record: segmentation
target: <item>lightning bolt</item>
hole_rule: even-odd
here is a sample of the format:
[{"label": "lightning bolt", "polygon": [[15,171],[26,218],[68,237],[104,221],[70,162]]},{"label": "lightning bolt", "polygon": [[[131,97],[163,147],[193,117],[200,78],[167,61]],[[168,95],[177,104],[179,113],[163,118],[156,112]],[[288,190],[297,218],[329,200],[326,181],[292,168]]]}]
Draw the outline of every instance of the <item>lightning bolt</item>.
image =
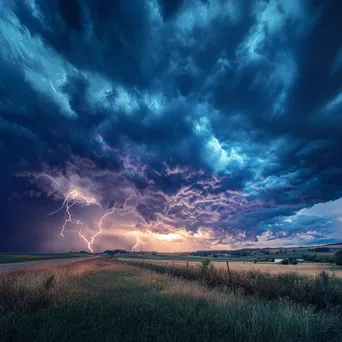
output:
[{"label": "lightning bolt", "polygon": [[137,234],[136,236],[137,240],[136,244],[132,247],[131,252],[135,251],[140,245],[144,245],[146,242],[141,241],[138,236]]},{"label": "lightning bolt", "polygon": [[[69,210],[75,203],[82,204],[90,205],[93,204],[97,204],[96,199],[92,197],[86,197],[76,190],[73,190],[68,193],[63,202],[61,207],[55,211],[52,212],[47,215],[51,216],[58,213],[59,212],[65,207],[70,218],[71,215]],[[69,204],[71,201],[71,205]]]},{"label": "lightning bolt", "polygon": [[82,194],[76,190],[71,190],[66,196],[60,208],[48,214],[49,217],[56,214],[65,208],[66,217],[60,233],[61,236],[64,237],[64,232],[67,231],[74,232],[78,233],[79,237],[83,239],[87,244],[88,249],[93,253],[95,251],[92,247],[96,237],[103,232],[103,223],[107,216],[114,214],[114,212],[118,212],[120,216],[124,216],[134,212],[136,207],[127,207],[127,202],[131,199],[133,195],[131,195],[126,199],[122,208],[117,208],[116,203],[111,210],[105,213],[100,219],[98,225],[98,229],[96,233],[89,238],[89,241],[84,234],[83,236],[82,230],[65,229],[69,223],[78,225],[83,223],[82,221],[73,219],[71,209],[75,204],[88,205],[99,205],[94,197],[88,197]]}]

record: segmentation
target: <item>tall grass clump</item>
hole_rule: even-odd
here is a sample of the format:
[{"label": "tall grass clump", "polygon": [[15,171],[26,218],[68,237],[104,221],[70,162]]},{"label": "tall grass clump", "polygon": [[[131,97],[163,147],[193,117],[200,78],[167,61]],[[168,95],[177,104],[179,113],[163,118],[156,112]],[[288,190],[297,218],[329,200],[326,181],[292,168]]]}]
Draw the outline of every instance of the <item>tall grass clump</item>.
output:
[{"label": "tall grass clump", "polygon": [[4,270],[0,271],[0,313],[9,312],[13,312],[36,311],[42,308],[70,299],[74,298],[78,290],[76,285],[79,278],[93,268],[97,262],[96,260],[90,260],[60,265],[54,265],[36,268],[11,270]]}]

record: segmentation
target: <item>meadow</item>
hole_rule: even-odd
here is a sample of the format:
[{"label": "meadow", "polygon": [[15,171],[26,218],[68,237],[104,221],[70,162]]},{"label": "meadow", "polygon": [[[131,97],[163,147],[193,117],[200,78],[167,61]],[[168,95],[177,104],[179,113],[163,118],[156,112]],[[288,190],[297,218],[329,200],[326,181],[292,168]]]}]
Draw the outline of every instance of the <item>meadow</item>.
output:
[{"label": "meadow", "polygon": [[[229,288],[229,283],[212,286],[210,276],[212,268],[210,263],[204,268],[193,268],[192,275],[198,274],[200,278],[184,279],[185,275],[176,272],[176,267],[163,273],[161,269],[145,269],[152,266],[147,263],[138,267],[106,258],[100,258],[61,265],[45,266],[34,269],[0,271],[0,341],[177,341],[342,341],[342,315],[338,305],[318,309],[305,303],[297,303],[286,297],[282,298],[264,299],[260,296],[249,294],[237,288]],[[337,279],[333,286],[341,285]]]},{"label": "meadow", "polygon": [[[232,269],[228,263],[224,269],[222,263],[216,263],[219,267],[215,267],[215,263],[211,262],[209,258],[199,264],[183,263],[171,262],[173,263],[161,263],[129,261],[125,263],[157,272],[157,273],[171,275],[183,279],[201,282],[211,288],[215,288],[221,290],[228,290],[246,295],[252,295],[259,298],[273,300],[285,299],[301,304],[310,305],[318,309],[329,308],[335,311],[342,309],[342,279],[336,276],[336,272],[329,272],[323,271],[314,275],[306,275],[302,273],[292,272],[265,272],[255,269]],[[231,264],[235,266],[236,262]]]},{"label": "meadow", "polygon": [[[236,271],[253,271],[268,272],[274,274],[288,272],[290,272],[307,275],[314,276],[324,271],[331,274],[333,273],[338,277],[342,277],[342,267],[334,264],[326,263],[314,263],[310,262],[300,263],[296,265],[283,265],[279,263],[273,263],[269,262],[265,263],[260,262],[256,263],[249,261],[234,261],[232,262],[229,260],[230,269]],[[199,266],[200,264],[206,258],[202,258],[195,260],[179,260],[170,258],[159,260],[160,259],[145,258],[143,257],[137,258],[125,257],[116,259],[128,262],[138,265],[143,262],[149,264],[162,265],[169,266],[174,264],[180,267],[184,267],[187,263],[192,266]],[[215,259],[211,259],[211,263],[218,269],[226,269],[226,263],[227,259],[219,261]]]},{"label": "meadow", "polygon": [[83,253],[14,253],[8,254],[0,253],[0,264],[15,263],[19,262],[36,261],[40,260],[61,259],[67,258],[82,257],[87,256],[87,254],[86,253],[82,254]]},{"label": "meadow", "polygon": [[[226,269],[226,261],[228,261],[232,270],[241,271],[255,271],[268,272],[274,274],[288,272],[293,272],[301,274],[313,276],[323,271],[329,273],[333,273],[337,276],[342,278],[342,266],[336,266],[335,263],[321,262],[307,262],[299,263],[296,265],[283,265],[279,263],[259,261],[255,263],[256,256],[250,255],[245,256],[214,258],[210,256],[211,263],[218,269]],[[198,265],[202,262],[207,259],[207,257],[176,253],[151,255],[145,254],[115,254],[116,259],[138,264],[143,262],[147,263],[151,263],[159,265],[170,265],[174,263],[179,266],[183,266],[187,264],[194,266]],[[281,258],[300,258],[304,255],[309,256],[317,255],[319,258],[326,259],[334,257],[334,252],[329,253],[305,252],[299,250],[295,251],[288,251],[286,255],[272,255],[272,257]]]}]

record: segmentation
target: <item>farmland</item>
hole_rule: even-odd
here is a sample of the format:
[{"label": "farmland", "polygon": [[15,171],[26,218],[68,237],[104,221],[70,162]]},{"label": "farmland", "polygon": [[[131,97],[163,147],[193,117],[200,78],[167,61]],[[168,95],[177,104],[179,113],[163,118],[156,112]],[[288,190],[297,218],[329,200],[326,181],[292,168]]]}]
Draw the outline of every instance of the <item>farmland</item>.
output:
[{"label": "farmland", "polygon": [[[342,277],[342,266],[337,266],[331,262],[317,262],[305,261],[296,265],[283,265],[279,263],[272,262],[258,261],[259,255],[248,255],[240,255],[232,257],[222,256],[214,258],[213,255],[208,256],[215,267],[226,269],[226,261],[228,261],[232,270],[241,271],[255,271],[269,272],[273,274],[285,272],[293,272],[301,274],[313,276],[323,271],[330,273],[334,273],[337,277]],[[123,260],[138,264],[143,262],[161,265],[170,265],[174,263],[180,266],[184,266],[187,262],[191,265],[198,265],[208,257],[202,256],[197,256],[183,253],[163,254],[131,253],[129,254],[115,254],[114,257],[118,260]],[[273,250],[271,255],[265,257],[280,258],[316,258],[319,260],[333,260],[334,256],[334,252],[308,252],[308,248],[297,248],[295,251],[291,250],[286,251],[286,254],[278,255],[274,254],[276,250]],[[337,246],[335,250],[339,250],[340,246]],[[261,260],[266,256],[263,255]]]},{"label": "farmland", "polygon": [[[295,265],[283,265],[279,263],[256,263],[248,261],[244,262],[240,261],[229,262],[230,269],[237,271],[254,271],[269,272],[273,274],[288,272],[292,272],[312,276],[323,271],[336,274],[337,277],[342,277],[342,267],[336,266],[334,264],[322,263],[302,263]],[[205,258],[199,258],[195,260],[179,260],[171,258],[161,260],[149,258],[133,258],[127,257],[125,258],[118,258],[118,260],[124,260],[132,263],[138,265],[143,262],[148,264],[165,265],[172,265],[174,260],[175,266],[185,266],[188,261],[189,261],[189,265],[198,266]],[[212,260],[212,264],[218,269],[226,269],[226,263],[227,259],[220,261]]]},{"label": "farmland", "polygon": [[[223,286],[212,286],[208,281],[189,281],[167,273],[162,274],[157,270],[151,270],[103,258],[24,270],[0,271],[0,333],[3,341],[134,341],[221,341],[225,340],[244,341],[340,341],[342,337],[342,320],[336,303],[331,301],[331,307],[323,308],[315,308],[304,303],[296,303],[289,298],[266,300],[260,295],[248,295]],[[337,278],[331,282],[332,290],[331,295],[341,290],[341,282]],[[289,286],[289,281],[296,280],[293,276],[287,276],[282,279],[284,289]],[[315,287],[320,288],[320,280],[307,288],[315,295]],[[303,278],[302,283],[311,279]]]}]

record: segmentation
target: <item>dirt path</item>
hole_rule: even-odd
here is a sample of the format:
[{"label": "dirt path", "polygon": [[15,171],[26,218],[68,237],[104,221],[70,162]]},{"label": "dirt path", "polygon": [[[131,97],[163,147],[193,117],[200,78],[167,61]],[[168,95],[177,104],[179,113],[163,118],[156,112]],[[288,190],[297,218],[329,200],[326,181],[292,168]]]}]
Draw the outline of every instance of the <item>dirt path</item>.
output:
[{"label": "dirt path", "polygon": [[4,264],[0,264],[0,270],[3,269],[15,269],[22,268],[35,267],[44,265],[59,264],[78,261],[95,259],[99,257],[100,256],[96,256],[92,257],[79,257],[71,258],[57,259],[41,260],[31,261],[16,263]]}]

